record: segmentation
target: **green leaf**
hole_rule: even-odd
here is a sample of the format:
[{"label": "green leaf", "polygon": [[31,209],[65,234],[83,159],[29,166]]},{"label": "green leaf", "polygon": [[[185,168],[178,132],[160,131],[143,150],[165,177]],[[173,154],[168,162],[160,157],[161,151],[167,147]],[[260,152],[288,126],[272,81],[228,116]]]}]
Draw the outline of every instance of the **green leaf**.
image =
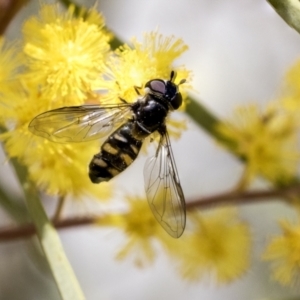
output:
[{"label": "green leaf", "polygon": [[276,11],[285,21],[288,25],[295,29],[299,34],[300,32],[300,4],[299,0],[267,0],[270,4]]}]

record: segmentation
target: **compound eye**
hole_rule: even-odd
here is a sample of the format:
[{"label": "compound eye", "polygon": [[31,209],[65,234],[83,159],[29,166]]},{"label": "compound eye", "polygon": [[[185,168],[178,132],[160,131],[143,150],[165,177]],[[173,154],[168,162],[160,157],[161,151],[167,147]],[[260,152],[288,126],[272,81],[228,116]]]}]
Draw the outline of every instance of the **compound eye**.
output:
[{"label": "compound eye", "polygon": [[182,104],[182,95],[179,93],[177,93],[174,98],[170,100],[170,103],[174,110],[175,108],[175,110],[178,109]]},{"label": "compound eye", "polygon": [[148,87],[153,92],[164,94],[166,90],[166,85],[164,81],[163,80],[155,79],[146,83],[145,87]]}]

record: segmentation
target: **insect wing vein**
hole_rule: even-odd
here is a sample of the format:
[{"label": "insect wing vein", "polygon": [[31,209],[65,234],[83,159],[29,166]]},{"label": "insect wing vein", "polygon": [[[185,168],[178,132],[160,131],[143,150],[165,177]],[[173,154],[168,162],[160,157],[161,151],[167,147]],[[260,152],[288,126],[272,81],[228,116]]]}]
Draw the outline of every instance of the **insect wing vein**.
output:
[{"label": "insect wing vein", "polygon": [[29,130],[36,135],[44,137],[52,141],[61,143],[70,142],[79,142],[92,140],[106,136],[118,125],[126,120],[131,110],[129,104],[117,105],[97,106],[93,105],[87,106],[65,107],[49,111],[41,114],[34,118],[29,125]]},{"label": "insect wing vein", "polygon": [[183,192],[179,180],[174,159],[173,156],[167,131],[161,138],[156,155],[148,159],[145,165],[144,173],[146,194],[151,209],[156,219],[170,235],[176,238],[180,237],[184,230],[186,219],[185,202]]}]

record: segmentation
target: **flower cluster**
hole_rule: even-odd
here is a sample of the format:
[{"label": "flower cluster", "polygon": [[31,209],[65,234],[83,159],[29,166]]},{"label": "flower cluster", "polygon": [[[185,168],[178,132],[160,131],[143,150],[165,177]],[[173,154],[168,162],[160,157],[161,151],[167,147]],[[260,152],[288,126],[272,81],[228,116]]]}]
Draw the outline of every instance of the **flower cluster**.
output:
[{"label": "flower cluster", "polygon": [[[105,75],[102,79],[101,87],[107,88],[108,92],[104,97],[105,101],[113,102],[118,101],[120,97],[129,102],[135,102],[137,95],[134,87],[142,88],[145,83],[150,80],[156,78],[164,78],[169,79],[171,71],[174,69],[172,62],[188,49],[188,48],[181,39],[177,39],[173,36],[169,37],[165,37],[157,32],[144,34],[144,39],[141,43],[134,39],[132,41],[132,46],[124,45],[117,49],[114,56],[111,56],[107,64]],[[182,66],[176,68],[177,76],[174,83],[179,83],[181,79],[191,79],[191,73]]]},{"label": "flower cluster", "polygon": [[18,73],[21,63],[21,56],[20,52],[18,52],[16,48],[17,44],[7,45],[5,42],[4,38],[0,36],[0,62],[1,66],[0,73],[0,102],[1,106],[0,121],[5,122],[5,117],[10,114],[11,114],[12,110],[12,103],[18,99],[15,94],[16,84],[18,89],[20,88],[17,81],[16,77]]},{"label": "flower cluster", "polygon": [[[112,36],[106,29],[103,16],[93,8],[76,12],[72,5],[67,11],[61,11],[58,4],[42,5],[39,15],[28,19],[23,26],[22,42],[9,44],[0,38],[0,113],[1,139],[10,158],[16,158],[27,167],[30,178],[42,191],[52,195],[79,197],[89,195],[102,199],[110,198],[112,191],[110,184],[93,185],[87,175],[87,164],[99,148],[99,141],[74,144],[69,143],[61,144],[53,143],[29,132],[28,125],[33,118],[46,111],[60,107],[90,104],[114,104],[124,101],[131,103],[144,94],[144,83],[156,78],[169,79],[173,69],[176,73],[175,83],[179,84],[183,78],[188,83],[180,86],[185,108],[186,93],[192,73],[183,66],[174,66],[174,61],[189,48],[183,41],[172,36],[163,36],[156,31],[145,34],[141,42],[135,39],[112,52],[109,42]],[[119,260],[132,255],[136,264],[141,266],[154,260],[157,246],[161,246],[175,262],[182,277],[190,281],[196,281],[209,274],[219,283],[228,283],[245,273],[250,263],[251,234],[248,226],[239,216],[236,209],[219,209],[208,214],[190,213],[186,232],[180,240],[171,239],[163,230],[152,214],[146,200],[128,195],[127,200],[128,212],[103,215],[98,221],[98,225],[115,227],[122,230],[128,240],[116,255]],[[295,182],[299,159],[297,140],[299,125],[300,67],[299,63],[287,74],[287,96],[263,109],[256,105],[238,108],[232,120],[219,124],[217,131],[229,142],[227,146],[245,162],[245,171],[239,187],[245,188],[257,175],[262,176],[278,187]],[[263,257],[273,263],[273,278],[285,285],[290,285],[298,282],[300,277],[300,234],[299,223],[293,225],[287,222],[281,222],[282,235],[272,239]],[[169,134],[177,138],[186,126],[183,121],[168,119]]]},{"label": "flower cluster", "polygon": [[287,221],[281,221],[280,226],[282,231],[282,235],[274,237],[271,240],[263,255],[263,259],[271,262],[272,266],[272,278],[277,281],[284,285],[289,286],[298,286],[300,281],[300,225],[299,220],[296,224],[292,224]]},{"label": "flower cluster", "polygon": [[123,231],[127,237],[127,241],[126,243],[117,254],[117,259],[123,259],[131,254],[136,265],[141,266],[148,262],[152,262],[155,257],[155,246],[152,241],[157,240],[162,244],[171,246],[173,240],[162,229],[159,223],[155,219],[146,200],[136,196],[127,196],[125,199],[128,205],[128,211],[125,213],[116,213],[101,217],[98,222],[101,225],[115,227]]},{"label": "flower cluster", "polygon": [[[239,107],[236,111],[232,120],[224,122],[218,125],[219,132],[229,141],[228,148],[237,154],[245,162],[245,172],[237,188],[244,188],[249,185],[256,176],[261,176],[278,187],[286,186],[297,183],[297,179],[300,154],[298,149],[300,100],[299,102],[300,91],[299,87],[300,83],[300,64],[298,61],[287,74],[286,79],[284,92],[280,99],[272,102],[265,109],[255,104],[244,107]],[[284,285],[295,286],[299,283],[300,274],[299,237],[299,221],[295,224],[285,221],[280,222],[282,234],[274,237],[270,240],[263,255],[263,259],[271,262],[272,268],[272,278]],[[291,196],[290,203],[294,207],[296,211],[299,211],[299,198]]]},{"label": "flower cluster", "polygon": [[208,215],[196,214],[190,215],[193,231],[185,237],[185,241],[186,246],[179,251],[173,252],[179,263],[179,269],[183,277],[191,281],[196,281],[210,275],[217,283],[228,283],[242,276],[247,270],[250,264],[251,248],[251,236],[249,228],[247,224],[241,220],[236,210],[229,208],[219,209]]},{"label": "flower cluster", "polygon": [[246,107],[241,107],[237,108],[231,122],[230,120],[219,125],[218,129],[221,134],[231,142],[229,147],[245,161],[245,171],[243,179],[241,181],[241,186],[247,186],[258,175],[262,176],[272,182],[279,185],[284,185],[293,181],[296,176],[297,170],[297,165],[300,157],[297,145],[297,139],[296,122],[294,116],[286,112],[277,102],[264,110],[260,109],[258,105],[249,105]]},{"label": "flower cluster", "polygon": [[171,37],[164,37],[156,32],[145,35],[145,39],[142,44],[135,40],[132,46],[124,45],[115,51],[111,51],[109,43],[111,35],[105,28],[104,17],[94,8],[76,13],[73,5],[66,12],[62,11],[57,3],[52,5],[42,5],[39,14],[28,19],[23,26],[23,41],[7,46],[1,39],[0,44],[0,61],[1,65],[0,82],[0,120],[6,131],[0,136],[9,157],[16,157],[28,168],[30,179],[34,181],[40,189],[50,194],[63,196],[68,195],[78,197],[89,194],[99,198],[107,198],[112,192],[109,184],[93,185],[87,175],[87,165],[100,146],[99,141],[73,144],[57,144],[32,134],[28,129],[29,122],[39,114],[55,108],[88,104],[97,104],[106,102],[115,103],[122,98],[131,103],[137,97],[134,86],[142,87],[148,80],[159,77],[168,79],[173,68],[178,74],[178,78],[189,78],[190,73],[182,67],[174,68],[171,63],[188,48],[182,40]]},{"label": "flower cluster", "polygon": [[153,261],[158,245],[168,253],[178,266],[179,273],[185,279],[192,281],[197,281],[206,275],[211,274],[217,283],[227,283],[240,277],[247,269],[250,263],[251,235],[247,224],[240,219],[236,209],[220,209],[206,215],[197,213],[192,213],[188,215],[188,229],[180,239],[171,239],[154,218],[150,210],[146,200],[138,197],[127,197],[128,207],[128,213],[110,214],[99,219],[99,224],[118,228],[124,232],[127,237],[127,242],[117,254],[117,259],[123,259],[128,256],[131,255],[138,266],[143,266],[145,263]]},{"label": "flower cluster", "polygon": [[[263,259],[270,262],[272,271],[271,275],[272,279],[285,286],[291,286],[298,287],[300,279],[300,248],[299,201],[299,197],[295,196],[291,196],[290,202],[297,213],[297,218],[294,222],[286,220],[279,220],[279,224],[281,231],[281,233],[270,238],[269,242],[263,255]],[[282,163],[287,158],[295,157],[295,153],[297,153],[297,158],[294,162],[294,166],[290,165],[289,167],[295,179],[297,174],[296,171],[298,167],[299,150],[296,147],[295,142],[299,141],[294,137],[299,137],[299,130],[300,94],[300,61],[297,61],[287,73],[286,76],[283,94],[277,104],[277,108],[279,107],[284,113],[284,122],[278,123],[278,127],[281,128],[283,138],[287,138],[293,136],[293,143],[285,145],[287,150],[288,148],[290,152],[282,153]],[[277,149],[279,152],[282,148]],[[283,132],[285,128],[287,132]]]}]

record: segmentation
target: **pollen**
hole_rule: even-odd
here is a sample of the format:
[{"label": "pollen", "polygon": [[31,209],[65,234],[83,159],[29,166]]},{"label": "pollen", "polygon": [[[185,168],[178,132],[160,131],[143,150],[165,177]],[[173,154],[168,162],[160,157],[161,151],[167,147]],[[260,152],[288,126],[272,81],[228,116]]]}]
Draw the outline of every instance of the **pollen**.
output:
[{"label": "pollen", "polygon": [[[98,79],[103,70],[104,62],[109,52],[109,37],[104,28],[104,20],[101,14],[93,10],[89,13],[98,16],[98,18],[87,19],[81,18],[76,18],[74,14],[74,7],[71,6],[66,13],[62,14],[59,10],[58,5],[43,5],[38,17],[33,17],[25,22],[23,30],[24,36],[24,51],[27,56],[29,69],[28,78],[34,82],[39,84],[44,97],[52,99],[63,99],[66,101],[72,96],[72,105],[77,104],[82,104],[87,97],[87,94],[92,92],[98,84]],[[62,103],[67,106],[68,102]]]},{"label": "pollen", "polygon": [[12,105],[15,101],[18,96],[15,91],[20,89],[20,82],[16,78],[17,73],[23,62],[22,58],[24,58],[20,53],[16,43],[9,44],[3,39],[5,38],[0,37],[0,90],[0,108],[2,112],[3,116],[7,116],[11,115]]},{"label": "pollen", "polygon": [[108,101],[115,102],[122,98],[129,102],[136,101],[138,95],[134,87],[142,89],[147,81],[157,78],[169,79],[171,70],[177,71],[177,85],[181,79],[186,79],[190,80],[191,76],[191,72],[182,67],[172,67],[173,62],[189,48],[183,41],[172,36],[167,37],[162,35],[157,32],[152,32],[144,35],[144,39],[141,43],[136,39],[132,39],[131,45],[126,44],[117,49],[114,55],[109,58],[105,74],[101,86],[105,87],[108,91],[104,98]]},{"label": "pollen", "polygon": [[122,246],[117,254],[117,259],[122,260],[126,258],[133,258],[134,263],[138,266],[143,266],[154,261],[157,245],[153,241],[155,240],[161,243],[162,246],[169,245],[170,249],[175,241],[167,235],[163,230],[160,225],[155,219],[150,209],[146,199],[137,196],[127,195],[125,199],[129,209],[124,213],[106,215],[98,220],[99,225],[104,225],[118,228],[123,231],[127,238],[127,242]]},{"label": "pollen", "polygon": [[219,283],[226,283],[230,282],[244,274],[248,267],[250,262],[251,237],[249,229],[246,223],[240,220],[236,210],[228,208],[224,209],[219,209],[212,213],[204,216],[197,214],[189,215],[195,227],[193,232],[187,238],[183,237],[185,245],[178,251],[169,250],[178,259],[179,265],[179,271],[183,278],[190,281],[196,281],[203,278],[204,274],[209,274]]},{"label": "pollen", "polygon": [[218,130],[227,138],[232,141],[231,150],[232,150],[246,160],[245,181],[249,183],[256,175],[261,175],[273,182],[279,184],[285,184],[292,180],[297,172],[297,163],[300,157],[297,147],[296,122],[295,118],[290,114],[282,110],[282,108],[276,106],[268,107],[263,111],[256,105],[247,105],[249,106],[236,108],[233,119],[219,125]]},{"label": "pollen", "polygon": [[286,286],[298,286],[300,281],[300,227],[299,220],[296,224],[292,224],[287,221],[281,221],[280,226],[283,234],[272,238],[263,255],[263,259],[269,261],[271,264],[272,274],[272,278],[277,281]]}]

